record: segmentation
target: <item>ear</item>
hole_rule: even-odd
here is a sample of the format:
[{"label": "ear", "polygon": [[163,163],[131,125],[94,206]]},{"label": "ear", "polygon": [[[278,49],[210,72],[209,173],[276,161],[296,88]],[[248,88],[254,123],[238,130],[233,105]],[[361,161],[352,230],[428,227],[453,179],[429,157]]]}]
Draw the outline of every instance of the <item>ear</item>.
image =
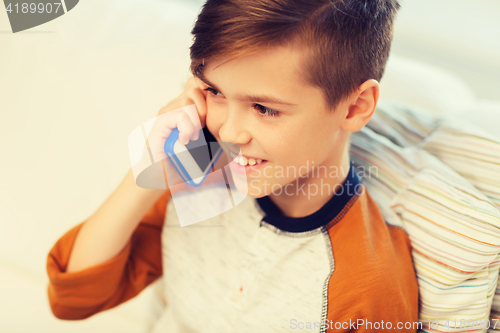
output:
[{"label": "ear", "polygon": [[380,90],[379,84],[375,79],[370,79],[361,84],[348,100],[347,108],[348,112],[341,127],[345,130],[353,132],[361,130],[368,122],[371,118],[375,110],[378,101]]}]

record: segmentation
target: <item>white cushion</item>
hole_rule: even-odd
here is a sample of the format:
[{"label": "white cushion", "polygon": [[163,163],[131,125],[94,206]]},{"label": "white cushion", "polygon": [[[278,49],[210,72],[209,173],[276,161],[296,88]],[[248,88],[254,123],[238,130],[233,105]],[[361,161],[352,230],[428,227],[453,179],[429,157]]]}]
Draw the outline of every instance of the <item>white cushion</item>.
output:
[{"label": "white cushion", "polygon": [[486,100],[478,100],[476,103],[450,116],[454,119],[470,125],[473,125],[484,130],[498,139],[500,139],[500,133],[499,129],[500,121],[500,101]]},{"label": "white cushion", "polygon": [[385,73],[380,83],[381,87],[381,91],[380,98],[384,100],[390,100],[402,102],[402,103],[429,110],[435,114],[446,114],[455,113],[470,108],[475,102],[476,98],[471,88],[459,77],[443,69],[421,62],[404,57],[391,52],[386,68]]}]

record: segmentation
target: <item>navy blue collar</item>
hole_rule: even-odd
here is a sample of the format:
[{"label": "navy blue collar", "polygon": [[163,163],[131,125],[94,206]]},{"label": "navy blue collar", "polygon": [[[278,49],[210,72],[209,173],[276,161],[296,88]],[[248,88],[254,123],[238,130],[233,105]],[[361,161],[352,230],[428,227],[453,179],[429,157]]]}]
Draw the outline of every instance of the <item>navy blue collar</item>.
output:
[{"label": "navy blue collar", "polygon": [[349,172],[346,179],[335,195],[317,211],[307,216],[296,218],[283,215],[277,206],[271,200],[268,196],[256,199],[258,204],[265,214],[263,220],[279,229],[289,232],[304,232],[316,229],[327,224],[337,216],[351,199],[353,196],[357,196],[362,192],[361,185],[357,187],[361,182],[351,161]]}]

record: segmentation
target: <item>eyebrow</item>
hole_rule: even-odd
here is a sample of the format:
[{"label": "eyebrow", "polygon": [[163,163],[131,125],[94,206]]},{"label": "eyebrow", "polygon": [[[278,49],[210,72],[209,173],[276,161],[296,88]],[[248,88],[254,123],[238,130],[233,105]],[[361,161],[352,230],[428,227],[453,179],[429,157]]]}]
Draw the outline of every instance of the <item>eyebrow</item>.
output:
[{"label": "eyebrow", "polygon": [[[248,102],[268,103],[275,104],[279,104],[293,106],[297,106],[297,104],[290,103],[271,96],[261,95],[248,95],[238,94],[234,97],[238,100]],[[217,86],[208,80],[202,71],[197,77],[204,83],[209,86],[219,91],[221,91]]]}]

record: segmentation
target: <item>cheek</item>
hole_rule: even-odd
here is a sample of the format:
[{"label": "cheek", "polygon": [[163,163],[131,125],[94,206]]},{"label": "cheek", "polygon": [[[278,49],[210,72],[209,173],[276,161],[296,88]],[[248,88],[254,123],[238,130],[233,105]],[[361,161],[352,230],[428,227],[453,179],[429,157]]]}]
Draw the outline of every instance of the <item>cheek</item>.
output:
[{"label": "cheek", "polygon": [[206,99],[207,111],[208,112],[216,113],[221,111],[221,103],[213,100],[213,97],[208,96]]},{"label": "cheek", "polygon": [[290,135],[287,140],[283,140],[282,148],[280,153],[282,157],[284,162],[290,165],[305,165],[308,160],[314,160],[317,153],[321,146],[321,142],[317,142],[316,140],[311,140],[311,137],[304,135],[306,133],[299,133],[301,134]]},{"label": "cheek", "polygon": [[295,165],[300,158],[297,153],[296,148],[297,148],[297,144],[294,139],[290,140],[286,139],[285,140],[286,136],[271,136],[268,134],[260,137],[261,139],[254,137],[258,142],[263,149],[273,161],[275,163],[282,166]]}]

